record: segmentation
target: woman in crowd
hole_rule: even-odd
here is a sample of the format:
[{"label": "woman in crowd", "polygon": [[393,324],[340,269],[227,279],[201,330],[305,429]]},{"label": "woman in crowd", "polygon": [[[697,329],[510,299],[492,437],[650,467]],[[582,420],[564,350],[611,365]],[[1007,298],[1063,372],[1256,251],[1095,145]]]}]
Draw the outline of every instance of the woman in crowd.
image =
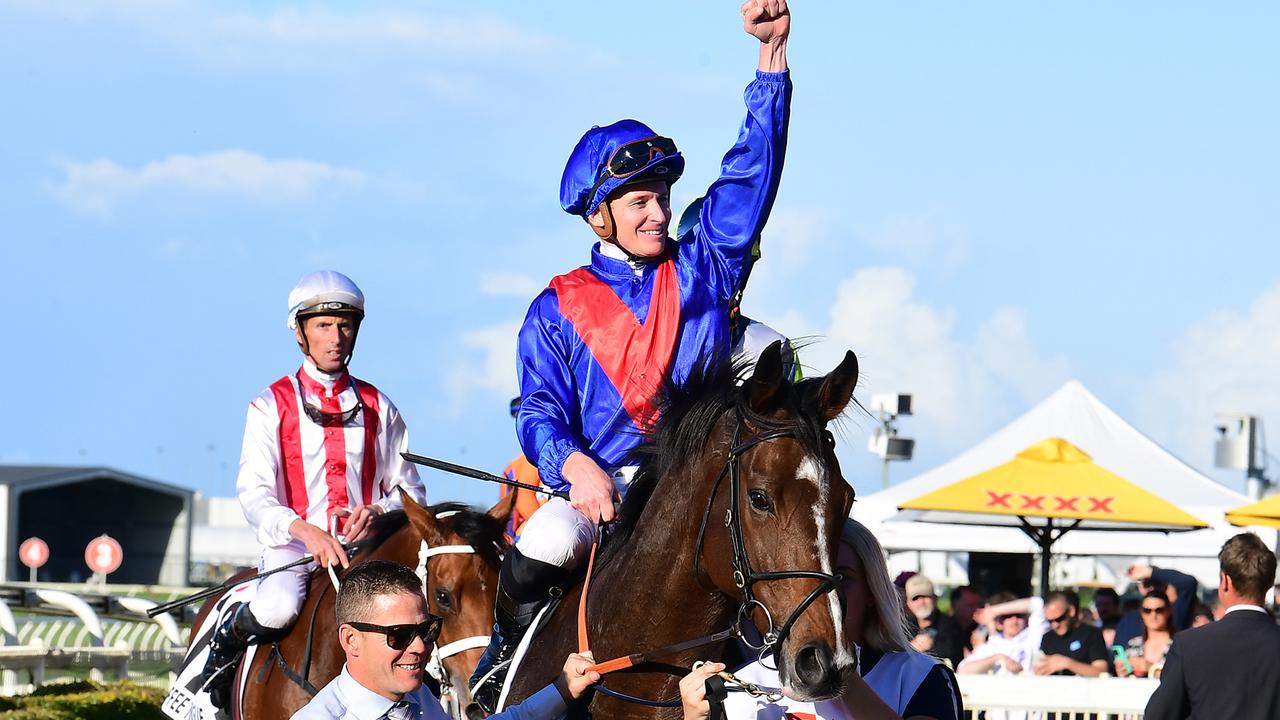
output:
[{"label": "woman in crowd", "polygon": [[1167,597],[1159,592],[1149,592],[1142,600],[1141,610],[1143,625],[1143,634],[1130,640],[1126,649],[1129,665],[1119,660],[1114,661],[1117,676],[1158,677],[1166,655],[1173,641],[1172,608]]},{"label": "woman in crowd", "polygon": [[[950,669],[938,660],[910,649],[901,600],[888,574],[880,544],[865,526],[851,519],[845,523],[836,558],[836,571],[845,579],[841,588],[845,609],[843,628],[859,649],[859,671],[850,677],[844,695],[826,701],[804,702],[787,697],[774,701],[732,691],[725,703],[726,717],[768,719],[791,717],[812,717],[818,720],[842,720],[855,717],[870,720],[959,720],[964,714],[955,678]],[[709,705],[705,698],[705,680],[726,666],[710,662],[687,675],[680,684],[685,720],[700,720],[709,716]],[[734,673],[741,679],[763,686],[780,686],[778,672],[757,661]]]}]

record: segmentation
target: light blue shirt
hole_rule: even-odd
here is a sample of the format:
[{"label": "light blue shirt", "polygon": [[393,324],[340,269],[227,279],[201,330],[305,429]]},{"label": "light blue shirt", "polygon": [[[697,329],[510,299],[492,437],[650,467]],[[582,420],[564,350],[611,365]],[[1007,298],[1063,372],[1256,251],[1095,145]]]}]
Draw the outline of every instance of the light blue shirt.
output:
[{"label": "light blue shirt", "polygon": [[[394,702],[364,687],[351,676],[345,664],[340,674],[323,688],[309,703],[292,716],[292,720],[384,720]],[[554,684],[548,686],[518,705],[491,716],[494,720],[556,720],[564,716],[567,708]],[[437,699],[425,686],[405,695],[404,700],[410,703],[409,717],[413,720],[450,720]]]}]

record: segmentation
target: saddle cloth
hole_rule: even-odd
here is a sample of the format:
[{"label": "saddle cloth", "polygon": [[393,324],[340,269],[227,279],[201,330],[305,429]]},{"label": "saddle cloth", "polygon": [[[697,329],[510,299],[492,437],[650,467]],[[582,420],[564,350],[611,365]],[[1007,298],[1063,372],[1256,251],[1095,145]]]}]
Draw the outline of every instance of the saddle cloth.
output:
[{"label": "saddle cloth", "polygon": [[[209,700],[208,693],[201,689],[203,684],[202,674],[209,651],[209,644],[214,632],[239,604],[249,602],[254,596],[257,583],[247,582],[232,589],[219,599],[212,610],[192,632],[193,639],[177,673],[175,681],[161,704],[161,712],[172,720],[233,720],[230,709],[219,710],[213,707]],[[250,645],[236,670],[241,677],[235,688],[239,691],[245,686],[244,675],[251,665],[257,645]],[[234,706],[240,706],[239,698],[235,698]]]}]

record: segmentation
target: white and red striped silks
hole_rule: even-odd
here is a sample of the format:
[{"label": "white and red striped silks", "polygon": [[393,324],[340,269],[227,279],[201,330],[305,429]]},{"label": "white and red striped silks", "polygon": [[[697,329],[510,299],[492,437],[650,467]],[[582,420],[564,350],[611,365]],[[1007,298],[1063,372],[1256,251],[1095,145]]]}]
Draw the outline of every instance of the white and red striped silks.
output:
[{"label": "white and red striped silks", "polygon": [[[308,357],[300,372],[278,379],[249,404],[236,491],[248,522],[263,545],[278,546],[290,543],[289,526],[298,517],[329,532],[332,517],[341,510],[374,503],[386,511],[401,508],[401,501],[394,488],[401,485],[417,502],[425,502],[425,491],[414,466],[402,460],[400,453],[408,449],[407,429],[395,406],[373,386],[346,373],[331,376],[319,371]],[[311,420],[304,411],[300,392],[305,393],[307,403],[333,414],[347,410],[362,401],[365,408],[347,425],[324,427]]]}]

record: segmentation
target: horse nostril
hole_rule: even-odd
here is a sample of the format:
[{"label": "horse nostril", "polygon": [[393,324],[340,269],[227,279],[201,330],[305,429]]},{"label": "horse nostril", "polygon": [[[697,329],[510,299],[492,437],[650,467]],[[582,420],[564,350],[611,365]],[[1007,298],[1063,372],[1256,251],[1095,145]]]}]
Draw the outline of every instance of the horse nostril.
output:
[{"label": "horse nostril", "polygon": [[833,671],[831,650],[824,644],[820,643],[814,643],[806,646],[800,650],[796,657],[796,674],[803,683],[810,686],[818,686],[827,682]]}]

